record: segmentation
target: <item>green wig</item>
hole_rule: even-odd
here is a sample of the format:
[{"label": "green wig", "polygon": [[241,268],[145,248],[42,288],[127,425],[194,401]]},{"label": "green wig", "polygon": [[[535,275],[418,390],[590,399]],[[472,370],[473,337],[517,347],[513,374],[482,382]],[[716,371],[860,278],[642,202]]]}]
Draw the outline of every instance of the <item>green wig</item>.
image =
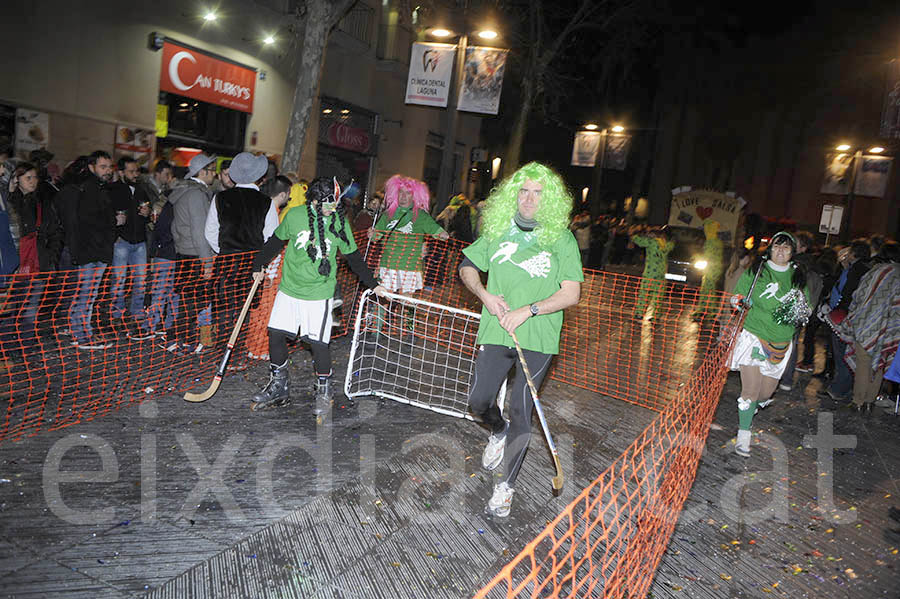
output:
[{"label": "green wig", "polygon": [[502,181],[491,193],[487,199],[483,214],[482,235],[491,240],[499,239],[509,230],[510,224],[517,211],[517,200],[519,190],[529,178],[542,186],[541,199],[535,218],[538,223],[536,232],[540,245],[547,248],[552,246],[568,228],[573,202],[573,198],[559,174],[545,165],[535,162],[530,162]]}]

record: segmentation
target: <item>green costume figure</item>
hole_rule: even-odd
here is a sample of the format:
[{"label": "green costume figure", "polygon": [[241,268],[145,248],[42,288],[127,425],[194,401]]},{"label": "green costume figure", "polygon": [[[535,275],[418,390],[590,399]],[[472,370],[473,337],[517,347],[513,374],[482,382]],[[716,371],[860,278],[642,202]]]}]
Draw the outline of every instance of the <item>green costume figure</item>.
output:
[{"label": "green costume figure", "polygon": [[630,238],[635,245],[645,248],[645,265],[634,315],[638,319],[642,319],[648,307],[652,305],[655,313],[661,297],[665,289],[665,275],[667,268],[667,257],[674,247],[674,243],[670,238],[670,233],[666,230],[659,232],[654,238],[641,235],[634,235]]},{"label": "green costume figure", "polygon": [[700,320],[715,317],[719,310],[715,293],[720,279],[723,273],[723,243],[718,237],[720,223],[714,220],[708,219],[703,223],[706,240],[703,247],[704,259],[707,263],[701,283],[699,294],[700,300],[692,316],[693,320]]}]

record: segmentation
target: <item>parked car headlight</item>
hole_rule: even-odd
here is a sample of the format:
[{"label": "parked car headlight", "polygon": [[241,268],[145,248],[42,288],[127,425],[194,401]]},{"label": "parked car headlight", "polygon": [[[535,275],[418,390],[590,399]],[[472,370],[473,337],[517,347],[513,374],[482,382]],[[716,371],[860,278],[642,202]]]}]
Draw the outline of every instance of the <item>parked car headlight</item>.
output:
[{"label": "parked car headlight", "polygon": [[706,260],[700,260],[696,261],[693,266],[697,269],[700,270],[704,270],[707,266],[708,264]]}]

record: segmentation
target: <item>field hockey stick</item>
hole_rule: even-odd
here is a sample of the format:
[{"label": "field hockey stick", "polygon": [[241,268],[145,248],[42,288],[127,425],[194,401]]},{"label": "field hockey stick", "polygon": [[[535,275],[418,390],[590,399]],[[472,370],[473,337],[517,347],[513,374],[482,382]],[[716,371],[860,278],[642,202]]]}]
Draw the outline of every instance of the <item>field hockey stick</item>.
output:
[{"label": "field hockey stick", "polygon": [[553,477],[552,482],[553,489],[558,492],[562,489],[564,482],[564,477],[557,449],[552,439],[540,402],[537,391],[523,353],[516,336],[513,332],[512,337],[515,344],[516,350],[526,378],[527,383],[531,391],[535,408],[545,437],[551,452],[557,475]]},{"label": "field hockey stick", "polygon": [[227,344],[226,350],[217,371],[211,384],[203,393],[195,393],[187,392],[183,397],[185,401],[196,403],[203,402],[207,400],[215,394],[225,373],[227,364],[237,341],[240,330],[247,314],[262,277],[254,280],[253,284],[236,322]]},{"label": "field hockey stick", "polygon": [[741,303],[747,302],[746,303],[748,309],[751,306],[749,304],[751,296],[759,277],[765,265],[768,255],[767,251],[761,258],[760,264],[756,272],[753,280],[749,288],[745,298]]}]

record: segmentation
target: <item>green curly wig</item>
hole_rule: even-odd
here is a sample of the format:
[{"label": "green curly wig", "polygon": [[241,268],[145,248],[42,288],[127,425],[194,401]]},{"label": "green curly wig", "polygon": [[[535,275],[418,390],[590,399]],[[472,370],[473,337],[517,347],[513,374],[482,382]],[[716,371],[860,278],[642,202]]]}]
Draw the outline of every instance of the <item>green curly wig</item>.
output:
[{"label": "green curly wig", "polygon": [[537,162],[530,162],[505,179],[491,193],[487,199],[483,214],[482,235],[491,240],[499,239],[509,230],[510,224],[517,211],[517,199],[519,190],[528,178],[542,185],[541,201],[535,217],[538,223],[536,232],[540,246],[551,247],[568,228],[573,203],[573,199],[560,175],[550,168]]}]

